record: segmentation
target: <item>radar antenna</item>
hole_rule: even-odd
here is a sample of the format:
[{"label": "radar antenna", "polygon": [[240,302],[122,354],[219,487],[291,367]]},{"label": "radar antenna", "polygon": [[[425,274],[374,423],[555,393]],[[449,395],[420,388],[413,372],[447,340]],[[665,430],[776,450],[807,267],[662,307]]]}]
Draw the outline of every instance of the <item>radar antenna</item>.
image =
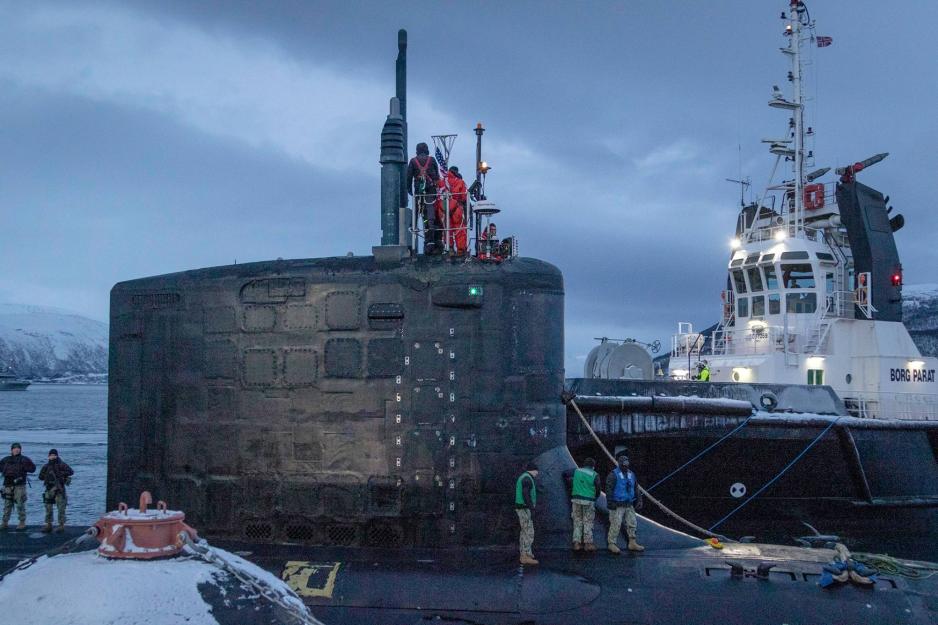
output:
[{"label": "radar antenna", "polygon": [[740,185],[740,201],[741,207],[746,207],[745,198],[745,193],[751,185],[751,177],[748,176],[743,179],[731,179],[727,178],[726,181]]}]

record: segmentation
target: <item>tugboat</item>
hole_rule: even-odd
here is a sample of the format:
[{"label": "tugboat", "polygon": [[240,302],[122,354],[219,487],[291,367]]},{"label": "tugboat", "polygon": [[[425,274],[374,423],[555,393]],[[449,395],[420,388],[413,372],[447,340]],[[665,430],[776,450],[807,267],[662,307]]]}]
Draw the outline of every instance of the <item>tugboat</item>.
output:
[{"label": "tugboat", "polygon": [[31,382],[21,378],[14,374],[10,373],[0,373],[0,391],[25,391],[30,386]]},{"label": "tugboat", "polygon": [[[775,87],[768,106],[786,112],[788,133],[782,138],[763,139],[775,159],[768,185],[756,201],[741,209],[733,236],[720,323],[705,332],[694,332],[690,323],[681,323],[672,343],[667,381],[635,382],[589,379],[568,381],[568,387],[584,396],[580,403],[609,441],[632,452],[632,464],[657,495],[694,521],[716,531],[761,528],[772,535],[803,533],[805,522],[863,540],[877,535],[895,537],[900,550],[915,544],[927,545],[938,524],[938,359],[922,356],[902,322],[902,269],[893,235],[906,221],[889,206],[889,197],[857,180],[859,174],[889,156],[885,152],[835,169],[837,180],[824,180],[831,167],[816,167],[810,142],[815,130],[804,125],[803,45],[829,45],[830,38],[817,36],[805,4],[793,1],[785,18],[783,55],[790,60],[791,95]],[[650,409],[633,398],[664,396],[708,397],[718,403],[695,402],[692,408]],[[570,431],[584,443],[583,456],[596,452],[577,415],[569,415]],[[749,401],[734,413],[719,398]],[[593,350],[599,359],[611,348],[600,344]],[[790,165],[790,176],[776,180],[778,170]],[[608,396],[627,398],[614,407]],[[704,453],[673,476],[684,462]],[[652,413],[659,419],[641,420]]]}]

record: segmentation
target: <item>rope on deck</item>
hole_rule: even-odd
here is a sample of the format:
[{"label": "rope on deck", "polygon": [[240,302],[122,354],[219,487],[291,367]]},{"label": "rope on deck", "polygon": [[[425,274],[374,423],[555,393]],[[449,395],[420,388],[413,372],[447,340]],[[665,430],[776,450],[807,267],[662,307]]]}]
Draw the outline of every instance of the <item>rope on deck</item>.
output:
[{"label": "rope on deck", "polygon": [[[648,491],[639,484],[637,484],[638,488],[645,498],[667,515],[699,534],[705,536],[712,538],[716,538],[722,541],[730,541],[726,537],[712,532],[698,526],[677,514],[651,495]],[[586,427],[595,441],[614,465],[618,464],[615,458],[599,438],[588,421],[585,417],[576,403],[574,397],[570,397],[566,400],[574,409],[583,423]]]}]

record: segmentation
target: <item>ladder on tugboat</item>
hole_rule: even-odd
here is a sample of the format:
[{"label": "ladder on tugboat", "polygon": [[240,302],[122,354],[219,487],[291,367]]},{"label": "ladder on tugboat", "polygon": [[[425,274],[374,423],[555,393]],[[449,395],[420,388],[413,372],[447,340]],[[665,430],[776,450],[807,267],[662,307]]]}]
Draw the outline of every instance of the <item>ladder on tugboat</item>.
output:
[{"label": "ladder on tugboat", "polygon": [[825,342],[831,327],[837,318],[832,318],[825,313],[815,325],[808,337],[805,347],[805,352],[811,354],[817,354]]}]

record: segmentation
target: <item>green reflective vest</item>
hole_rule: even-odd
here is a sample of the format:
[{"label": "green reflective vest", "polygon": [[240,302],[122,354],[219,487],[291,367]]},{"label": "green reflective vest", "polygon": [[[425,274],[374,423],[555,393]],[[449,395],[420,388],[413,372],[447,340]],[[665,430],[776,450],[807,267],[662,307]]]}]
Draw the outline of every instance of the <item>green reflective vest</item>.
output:
[{"label": "green reflective vest", "polygon": [[572,497],[574,499],[586,501],[594,501],[597,496],[595,485],[596,472],[588,468],[577,468],[573,474]]},{"label": "green reflective vest", "polygon": [[704,367],[701,371],[699,375],[699,379],[702,381],[709,381],[710,379],[710,371],[709,367]]},{"label": "green reflective vest", "polygon": [[526,507],[526,503],[523,494],[523,481],[528,478],[531,482],[531,500],[532,506],[536,506],[536,490],[534,478],[531,474],[526,471],[520,475],[516,482],[516,493],[515,502],[516,506],[521,506]]}]

